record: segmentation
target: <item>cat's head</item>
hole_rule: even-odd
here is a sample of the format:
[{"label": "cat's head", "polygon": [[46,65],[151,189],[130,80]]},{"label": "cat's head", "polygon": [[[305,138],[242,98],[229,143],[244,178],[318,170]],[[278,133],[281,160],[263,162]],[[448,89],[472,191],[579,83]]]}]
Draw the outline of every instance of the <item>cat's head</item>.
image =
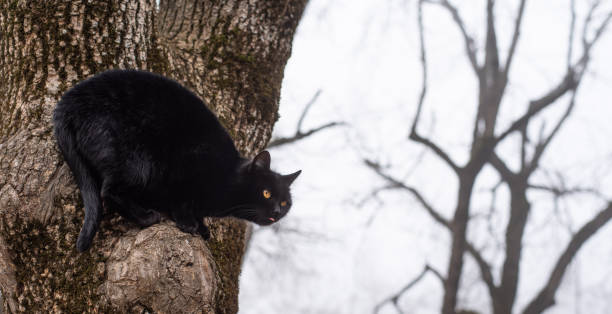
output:
[{"label": "cat's head", "polygon": [[239,173],[240,190],[241,198],[239,206],[231,213],[234,217],[245,219],[260,225],[269,225],[277,221],[286,215],[292,205],[292,201],[290,191],[290,186],[299,175],[301,170],[291,174],[285,175],[281,175],[275,172],[270,169],[270,155],[267,151],[263,151],[254,158],[246,163],[240,168]]}]

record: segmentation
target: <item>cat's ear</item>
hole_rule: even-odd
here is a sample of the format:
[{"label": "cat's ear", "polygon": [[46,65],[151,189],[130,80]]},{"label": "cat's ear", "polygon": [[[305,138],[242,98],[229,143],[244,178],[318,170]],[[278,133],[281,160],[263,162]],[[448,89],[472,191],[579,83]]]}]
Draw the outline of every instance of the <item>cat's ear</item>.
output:
[{"label": "cat's ear", "polygon": [[296,178],[300,175],[301,171],[302,170],[298,170],[297,172],[291,174],[285,175],[282,176],[283,180],[286,184],[287,186],[291,185]]},{"label": "cat's ear", "polygon": [[250,165],[249,170],[261,169],[266,170],[270,170],[270,166],[271,158],[269,152],[264,150],[254,157]]}]

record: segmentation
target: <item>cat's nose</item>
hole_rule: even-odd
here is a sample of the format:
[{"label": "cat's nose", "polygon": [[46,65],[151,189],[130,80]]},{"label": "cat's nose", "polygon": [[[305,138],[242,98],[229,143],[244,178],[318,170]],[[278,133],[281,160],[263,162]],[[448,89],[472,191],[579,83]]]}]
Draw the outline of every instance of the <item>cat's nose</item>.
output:
[{"label": "cat's nose", "polygon": [[279,205],[275,205],[274,212],[274,213],[277,217],[281,212],[281,209]]}]

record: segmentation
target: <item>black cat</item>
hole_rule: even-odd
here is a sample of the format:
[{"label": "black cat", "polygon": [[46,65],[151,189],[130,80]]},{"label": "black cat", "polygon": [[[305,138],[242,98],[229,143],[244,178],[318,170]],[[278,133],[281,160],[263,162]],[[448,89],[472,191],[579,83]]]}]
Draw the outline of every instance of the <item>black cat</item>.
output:
[{"label": "black cat", "polygon": [[53,119],[56,137],[59,147],[75,178],[83,199],[85,211],[84,223],[77,241],[77,249],[82,252],[89,248],[99,225],[103,207],[117,211],[124,217],[144,227],[157,223],[163,214],[173,220],[182,231],[194,234],[198,233],[207,239],[210,235],[202,217],[216,217],[233,216],[264,225],[272,224],[285,216],[291,206],[290,184],[297,178],[301,171],[288,175],[280,175],[270,170],[270,154],[266,151],[261,152],[251,161],[241,157],[232,140],[215,116],[198,97],[176,82],[156,74],[133,70],[111,70],[92,77],[78,84],[64,94],[55,109]]}]

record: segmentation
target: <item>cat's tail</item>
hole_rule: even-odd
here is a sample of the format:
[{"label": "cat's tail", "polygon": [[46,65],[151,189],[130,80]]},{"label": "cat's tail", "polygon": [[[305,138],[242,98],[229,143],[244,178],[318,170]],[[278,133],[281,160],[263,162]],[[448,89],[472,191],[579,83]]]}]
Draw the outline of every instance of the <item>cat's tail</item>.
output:
[{"label": "cat's tail", "polygon": [[59,147],[63,155],[75,178],[81,193],[85,209],[85,213],[84,222],[77,241],[77,248],[79,252],[85,251],[89,248],[96,233],[101,219],[102,211],[102,201],[100,195],[100,187],[91,168],[77,148],[76,135],[66,120],[65,114],[61,110],[56,109],[53,116],[55,136]]}]

